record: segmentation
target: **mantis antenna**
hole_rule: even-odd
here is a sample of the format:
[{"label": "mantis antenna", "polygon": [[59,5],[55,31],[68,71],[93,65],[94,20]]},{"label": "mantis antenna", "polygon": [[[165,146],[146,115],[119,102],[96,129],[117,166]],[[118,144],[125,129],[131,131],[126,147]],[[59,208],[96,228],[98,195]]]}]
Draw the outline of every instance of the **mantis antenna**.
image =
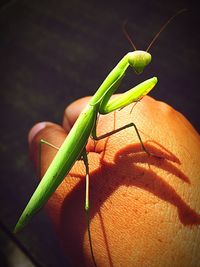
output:
[{"label": "mantis antenna", "polygon": [[151,47],[156,40],[163,31],[172,20],[177,16],[182,13],[187,11],[187,9],[182,9],[180,10],[168,19],[166,23],[165,23],[154,37],[150,43],[147,49],[146,50],[147,53]]},{"label": "mantis antenna", "polygon": [[[156,40],[159,36],[164,30],[171,21],[177,16],[182,13],[187,11],[187,9],[186,8],[179,10],[179,11],[169,18],[160,29],[158,32],[153,38],[146,50],[147,53],[151,47],[155,42]],[[125,35],[127,39],[130,43],[131,45],[134,49],[136,51],[137,49],[132,40],[126,29],[127,19],[123,24],[122,30]]]},{"label": "mantis antenna", "polygon": [[136,51],[137,49],[132,40],[126,29],[127,20],[125,21],[124,21],[122,29],[125,36],[130,43],[134,50]]}]

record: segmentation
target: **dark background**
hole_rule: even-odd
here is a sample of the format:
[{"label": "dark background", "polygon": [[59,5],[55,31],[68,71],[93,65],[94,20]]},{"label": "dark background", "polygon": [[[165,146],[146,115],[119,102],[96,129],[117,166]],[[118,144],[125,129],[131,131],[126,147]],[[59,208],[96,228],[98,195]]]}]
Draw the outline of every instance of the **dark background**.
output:
[{"label": "dark background", "polygon": [[[0,254],[2,266],[20,266],[15,259],[15,265],[9,265],[11,254],[18,249],[11,241],[12,237],[10,233],[27,201],[34,190],[37,183],[32,165],[29,161],[28,156],[27,135],[29,130],[36,122],[45,120],[61,123],[64,108],[71,102],[80,97],[93,94],[108,73],[131,47],[122,32],[122,22],[128,18],[128,29],[138,49],[146,49],[152,38],[168,18],[182,8],[188,8],[188,11],[177,17],[173,21],[161,35],[150,51],[153,58],[152,62],[141,76],[137,76],[130,70],[122,84],[122,92],[135,84],[155,75],[159,78],[159,83],[150,95],[171,105],[185,115],[198,131],[200,130],[199,117],[199,104],[200,100],[199,87],[199,30],[198,7],[191,1],[156,1],[146,0],[128,1],[91,1],[71,0],[67,1],[31,0],[20,0],[16,1],[0,1],[0,86],[1,128],[0,147],[1,151],[0,206]],[[64,259],[51,225],[43,209],[22,232],[16,238],[17,246],[22,245],[37,266],[69,266]]]}]

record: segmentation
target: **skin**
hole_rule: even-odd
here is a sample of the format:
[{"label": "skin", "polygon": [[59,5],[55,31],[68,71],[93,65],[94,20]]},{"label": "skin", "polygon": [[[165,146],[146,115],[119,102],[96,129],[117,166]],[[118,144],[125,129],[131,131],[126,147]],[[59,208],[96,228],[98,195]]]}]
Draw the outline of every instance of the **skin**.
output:
[{"label": "skin", "polygon": [[[136,104],[131,113],[132,105],[117,112],[109,114],[100,118],[98,126],[98,134],[102,134],[132,121],[137,125],[147,150],[161,158],[147,155],[142,149],[134,130],[130,128],[95,143],[90,139],[87,145],[91,183],[90,187],[91,223],[91,231],[95,258],[98,266],[128,266],[155,267],[166,266],[197,267],[200,261],[200,166],[199,162],[200,150],[200,139],[199,135],[185,117],[166,104],[155,100],[147,95],[140,102]],[[57,189],[46,205],[48,212],[58,234],[65,254],[74,266],[89,266],[93,266],[89,246],[84,208],[85,186],[85,168],[82,162],[78,160],[68,176]],[[65,109],[62,127],[48,122],[39,123],[32,128],[29,134],[30,155],[37,169],[38,167],[38,143],[41,138],[59,147],[62,143],[73,124],[89,98],[77,100]],[[41,172],[42,176],[55,155],[56,150],[45,145],[42,149]]]}]

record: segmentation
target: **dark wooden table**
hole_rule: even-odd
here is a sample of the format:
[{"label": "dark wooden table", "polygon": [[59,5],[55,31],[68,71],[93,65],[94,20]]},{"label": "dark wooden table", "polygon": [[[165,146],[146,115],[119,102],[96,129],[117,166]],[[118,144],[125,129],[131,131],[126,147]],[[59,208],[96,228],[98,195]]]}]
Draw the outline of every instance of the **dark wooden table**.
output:
[{"label": "dark wooden table", "polygon": [[[142,76],[136,76],[130,70],[122,86],[125,90],[138,82],[155,75],[159,77],[159,84],[150,95],[169,104],[184,114],[199,131],[199,105],[200,101],[199,86],[199,29],[198,9],[192,0],[168,1],[145,0],[135,1],[131,0],[115,1],[62,0],[58,1],[40,0],[17,0],[15,1],[1,1],[0,12],[0,58],[1,130],[0,147],[1,151],[0,206],[0,248],[1,266],[20,266],[19,260],[27,262],[25,266],[32,266],[30,262],[37,266],[69,266],[60,249],[55,234],[44,210],[40,212],[24,230],[13,239],[11,232],[23,208],[37,184],[32,165],[28,158],[27,135],[29,130],[36,122],[45,120],[61,123],[64,108],[72,101],[80,97],[93,94],[103,79],[111,69],[126,52],[132,50],[122,31],[122,22],[128,18],[128,28],[135,44],[140,49],[145,49],[152,38],[168,18],[178,10],[187,7],[188,11],[175,19],[160,36],[150,51],[153,57],[153,61]],[[18,255],[12,265],[8,263],[14,254]],[[23,257],[18,250],[28,255]]]}]

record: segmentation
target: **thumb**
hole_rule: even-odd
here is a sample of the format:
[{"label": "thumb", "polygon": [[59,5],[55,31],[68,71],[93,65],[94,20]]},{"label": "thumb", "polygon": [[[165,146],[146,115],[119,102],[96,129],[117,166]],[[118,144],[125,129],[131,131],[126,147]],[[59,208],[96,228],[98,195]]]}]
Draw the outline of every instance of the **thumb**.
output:
[{"label": "thumb", "polygon": [[62,127],[56,124],[49,122],[40,122],[33,126],[28,135],[29,149],[30,157],[33,162],[39,178],[41,178],[44,174],[54,157],[57,151],[63,142],[67,135],[67,134]]},{"label": "thumb", "polygon": [[[85,97],[74,102],[66,107],[63,118],[63,128],[59,125],[54,123],[48,122],[42,122],[38,123],[32,127],[29,133],[28,138],[30,158],[31,158],[38,173],[40,172],[39,178],[40,176],[41,178],[54,157],[57,151],[55,147],[59,148],[63,142],[80,113],[87,103],[91,97]],[[52,145],[48,145],[40,142],[43,140],[48,143]]]}]

